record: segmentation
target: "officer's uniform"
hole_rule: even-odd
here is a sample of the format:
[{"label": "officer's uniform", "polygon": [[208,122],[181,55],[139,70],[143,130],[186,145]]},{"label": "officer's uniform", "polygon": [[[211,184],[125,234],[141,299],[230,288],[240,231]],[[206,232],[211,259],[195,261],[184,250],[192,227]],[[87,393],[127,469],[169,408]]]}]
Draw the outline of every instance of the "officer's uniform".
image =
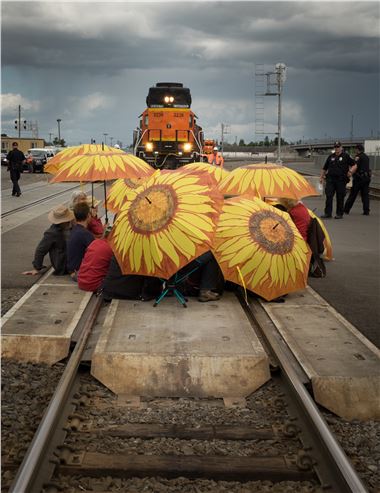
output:
[{"label": "officer's uniform", "polygon": [[347,153],[343,152],[339,156],[335,153],[331,154],[327,159],[323,168],[326,173],[326,183],[325,192],[326,196],[325,213],[325,217],[331,217],[332,215],[333,198],[335,193],[337,201],[336,210],[336,217],[340,218],[343,216],[345,191],[346,191],[346,185],[349,180],[347,175],[350,169],[355,163],[353,159]]},{"label": "officer's uniform", "polygon": [[357,165],[357,169],[353,176],[353,182],[350,194],[345,204],[344,208],[344,212],[348,215],[352,207],[360,190],[361,198],[363,206],[363,214],[368,216],[370,211],[369,204],[369,186],[371,179],[371,171],[369,167],[369,158],[364,152],[360,152],[355,158],[355,161]]}]

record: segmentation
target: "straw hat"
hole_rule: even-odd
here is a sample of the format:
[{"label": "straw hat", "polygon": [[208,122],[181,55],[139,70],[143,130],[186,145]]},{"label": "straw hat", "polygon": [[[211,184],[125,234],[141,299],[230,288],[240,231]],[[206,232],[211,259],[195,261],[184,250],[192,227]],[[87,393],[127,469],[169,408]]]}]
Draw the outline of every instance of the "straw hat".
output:
[{"label": "straw hat", "polygon": [[278,202],[284,206],[288,211],[294,207],[296,206],[299,201],[295,199],[285,198],[280,198]]},{"label": "straw hat", "polygon": [[48,217],[49,221],[54,224],[59,224],[72,221],[74,219],[74,215],[73,213],[67,206],[63,205],[59,205],[49,212]]},{"label": "straw hat", "polygon": [[99,200],[95,197],[91,196],[87,196],[86,200],[88,204],[91,207],[95,207],[97,206],[102,202]]}]

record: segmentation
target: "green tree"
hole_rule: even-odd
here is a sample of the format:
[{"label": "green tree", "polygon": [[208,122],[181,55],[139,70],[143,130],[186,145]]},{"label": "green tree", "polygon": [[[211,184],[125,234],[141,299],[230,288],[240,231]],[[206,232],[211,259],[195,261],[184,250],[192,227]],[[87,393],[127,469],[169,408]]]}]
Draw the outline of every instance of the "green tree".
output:
[{"label": "green tree", "polygon": [[245,146],[246,145],[244,141],[244,139],[240,139],[239,142],[239,146]]},{"label": "green tree", "polygon": [[58,139],[58,137],[55,137],[53,141],[53,145],[59,146],[61,147],[65,147],[66,145],[66,143],[64,139]]}]

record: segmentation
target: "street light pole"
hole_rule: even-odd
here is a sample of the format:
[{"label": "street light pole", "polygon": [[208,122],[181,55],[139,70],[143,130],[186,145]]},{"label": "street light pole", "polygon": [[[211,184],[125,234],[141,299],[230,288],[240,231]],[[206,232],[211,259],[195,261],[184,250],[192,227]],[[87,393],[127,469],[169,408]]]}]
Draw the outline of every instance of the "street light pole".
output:
[{"label": "street light pole", "polygon": [[112,147],[114,137],[111,136],[110,139],[110,146]]},{"label": "street light pole", "polygon": [[106,143],[106,139],[108,135],[108,133],[103,133],[104,137],[104,143],[106,146],[107,141]]},{"label": "street light pole", "polygon": [[59,145],[61,142],[60,126],[60,122],[63,121],[59,118],[57,119],[58,129],[58,135]]}]

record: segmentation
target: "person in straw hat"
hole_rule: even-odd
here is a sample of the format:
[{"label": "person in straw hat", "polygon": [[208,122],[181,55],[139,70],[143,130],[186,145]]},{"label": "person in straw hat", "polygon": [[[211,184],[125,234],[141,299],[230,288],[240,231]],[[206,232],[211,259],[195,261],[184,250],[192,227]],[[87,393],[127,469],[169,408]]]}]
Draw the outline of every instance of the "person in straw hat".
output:
[{"label": "person in straw hat", "polygon": [[100,201],[93,196],[89,196],[83,191],[73,191],[71,199],[69,203],[69,208],[72,210],[77,203],[83,202],[87,202],[90,208],[91,217],[89,222],[87,228],[96,238],[102,238],[105,228],[98,216],[98,208]]},{"label": "person in straw hat", "polygon": [[46,268],[43,264],[44,257],[49,254],[50,260],[54,270],[53,275],[64,275],[68,273],[67,269],[67,265],[66,243],[69,229],[74,218],[73,212],[66,206],[62,204],[57,206],[49,212],[48,219],[52,224],[44,233],[42,238],[36,248],[33,263],[33,270],[23,272],[24,275],[36,275]]}]

